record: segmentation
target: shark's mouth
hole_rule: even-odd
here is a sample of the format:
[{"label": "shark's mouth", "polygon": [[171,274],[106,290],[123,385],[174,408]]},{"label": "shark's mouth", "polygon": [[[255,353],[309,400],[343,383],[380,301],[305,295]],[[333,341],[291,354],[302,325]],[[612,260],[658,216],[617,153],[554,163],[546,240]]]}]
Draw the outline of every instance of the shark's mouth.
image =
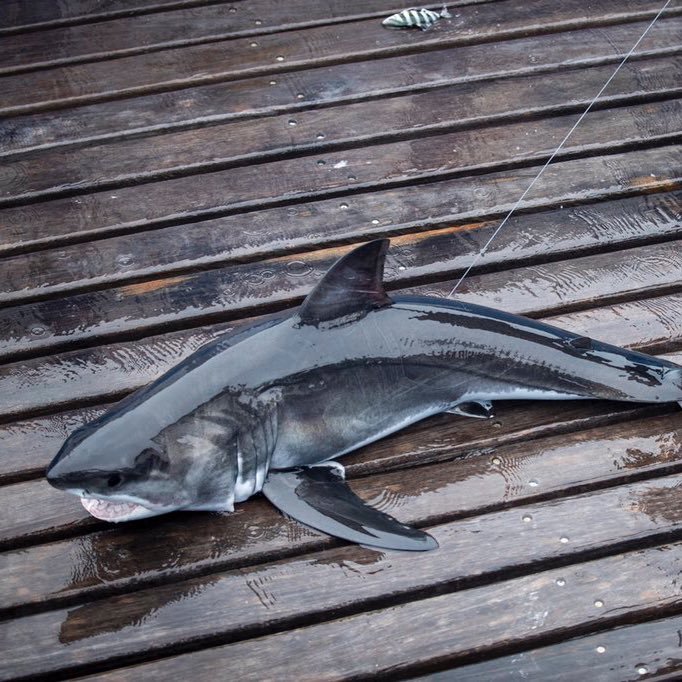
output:
[{"label": "shark's mouth", "polygon": [[155,515],[158,513],[147,508],[142,505],[133,503],[117,502],[86,497],[81,497],[81,502],[84,507],[91,515],[97,519],[115,523],[117,522],[133,520]]}]

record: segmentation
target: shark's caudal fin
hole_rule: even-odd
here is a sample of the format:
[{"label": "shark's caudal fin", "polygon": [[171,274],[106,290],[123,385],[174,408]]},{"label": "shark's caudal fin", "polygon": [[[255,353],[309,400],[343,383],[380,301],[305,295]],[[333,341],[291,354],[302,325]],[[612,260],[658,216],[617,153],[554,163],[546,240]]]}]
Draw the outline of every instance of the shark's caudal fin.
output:
[{"label": "shark's caudal fin", "polygon": [[340,318],[348,315],[365,313],[391,304],[391,300],[385,292],[382,281],[385,256],[390,240],[384,239],[370,242],[355,249],[337,262],[331,268],[303,302],[298,312],[301,323],[315,325]]},{"label": "shark's caudal fin", "polygon": [[280,471],[270,471],[262,491],[269,501],[287,515],[304,524],[333,536],[364,545],[388,549],[415,551],[423,551],[437,548],[438,544],[434,538],[426,533],[402,524],[390,516],[366,504],[350,490],[343,478],[343,467],[335,462],[326,464]]}]

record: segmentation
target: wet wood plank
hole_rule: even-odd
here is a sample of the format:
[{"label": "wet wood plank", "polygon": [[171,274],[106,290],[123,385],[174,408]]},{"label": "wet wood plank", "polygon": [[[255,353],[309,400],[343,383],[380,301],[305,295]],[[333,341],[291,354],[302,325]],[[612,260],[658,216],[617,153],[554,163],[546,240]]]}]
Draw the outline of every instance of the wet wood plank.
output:
[{"label": "wet wood plank", "polygon": [[[4,248],[5,252],[94,235],[125,232],[232,212],[266,208],[296,201],[325,198],[329,195],[399,185],[399,193],[418,194],[428,207],[436,207],[446,199],[451,203],[452,189],[437,184],[438,180],[497,170],[502,166],[525,166],[545,160],[575,120],[574,114],[487,128],[484,138],[477,130],[468,130],[403,142],[397,142],[278,161],[155,182],[6,209],[2,211]],[[613,153],[647,145],[659,145],[678,140],[681,114],[680,99],[651,104],[637,105],[592,113],[558,157],[592,155],[607,151]],[[679,158],[672,149],[664,179],[679,171]],[[646,167],[633,174],[640,186],[654,180]],[[376,217],[385,225],[396,222],[384,212]],[[666,156],[669,152],[664,148],[652,154]],[[427,180],[433,184],[414,186],[414,182]],[[619,178],[621,187],[629,183],[625,178]],[[364,215],[365,223],[376,218]],[[360,209],[365,194],[358,197]],[[335,213],[342,202],[334,202]],[[608,167],[610,158],[602,162]]]},{"label": "wet wood plank", "polygon": [[[132,8],[125,17],[94,21],[96,16],[90,17],[88,23],[67,28],[59,27],[4,38],[0,47],[0,73],[15,70],[42,68],[56,64],[82,62],[179,46],[249,35],[257,36],[261,34],[325,24],[331,24],[366,17],[385,17],[402,8],[395,0],[327,0],[311,3],[306,0],[292,0],[286,6],[267,0],[251,0],[243,3],[213,3],[182,9],[159,11],[149,14],[133,14]],[[478,3],[484,0],[461,0],[449,4],[453,7]],[[50,45],[51,49],[47,52],[44,45]],[[67,11],[73,10],[68,2]],[[43,13],[41,23],[46,21]]]},{"label": "wet wood plank", "polygon": [[[21,302],[144,278],[182,274],[191,268],[204,268],[263,258],[285,250],[290,253],[368,236],[355,199],[346,199],[348,219],[344,223],[338,202],[329,201],[329,211],[318,205],[316,215],[301,218],[281,208],[255,214],[254,220],[274,222],[281,216],[277,231],[271,229],[249,232],[243,215],[177,226],[11,257],[3,259],[3,280],[0,284],[0,303]],[[518,264],[541,258],[549,253],[555,258],[563,254],[574,256],[616,244],[626,248],[651,240],[672,237],[679,233],[682,219],[682,192],[648,194],[585,205],[568,206],[513,217],[491,245],[481,263],[487,267]],[[452,227],[433,231],[430,236],[441,241],[450,253],[449,268],[456,270],[466,267],[489,239],[500,222],[480,218],[504,207],[493,203],[512,196],[509,184],[515,186],[521,182],[511,179],[500,183],[485,196],[475,190],[468,196],[460,189],[456,215],[451,220]],[[569,185],[563,165],[533,196],[536,207],[539,201],[552,206],[579,193],[581,176],[577,173],[570,175],[575,184]],[[581,166],[590,181],[595,167],[586,160]],[[478,221],[457,225],[458,218]],[[335,223],[329,216],[336,202]],[[393,268],[386,273],[391,277],[400,273]],[[428,235],[422,224],[420,231],[426,239]],[[427,221],[438,218],[431,212]],[[419,209],[411,204],[412,212]],[[402,224],[410,231],[408,222]]]},{"label": "wet wood plank", "polygon": [[[8,671],[14,675],[75,666],[82,669],[93,661],[153,652],[176,645],[179,636],[184,646],[263,631],[304,614],[308,623],[341,616],[360,604],[378,606],[376,599],[387,596],[384,573],[390,566],[392,598],[407,593],[421,596],[420,600],[216,648],[129,671],[137,679],[155,679],[162,670],[168,679],[179,679],[192,666],[194,680],[207,674],[201,663],[210,659],[213,668],[243,679],[305,679],[322,650],[325,654],[325,675],[332,679],[408,668],[437,659],[451,659],[556,632],[566,633],[640,615],[656,605],[670,610],[682,607],[677,581],[682,565],[682,547],[679,543],[559,568],[476,588],[423,598],[425,594],[455,589],[469,578],[500,567],[500,555],[490,553],[482,538],[504,547],[506,555],[501,562],[505,568],[540,557],[566,555],[577,549],[592,550],[601,524],[589,524],[569,549],[559,541],[582,507],[570,502],[527,509],[548,523],[527,530],[518,509],[477,520],[440,525],[431,530],[441,542],[440,551],[423,555],[385,554],[357,547],[334,550],[300,560],[240,571],[236,580],[216,575],[66,611],[50,612],[0,624],[7,631]],[[680,530],[680,490],[668,482],[639,484],[633,500],[648,504],[652,517],[662,509],[652,500],[673,503],[673,511],[653,520],[646,512],[626,506],[629,501],[619,489],[590,498],[603,504],[604,527],[610,527],[613,537],[641,536],[654,526]],[[644,572],[651,580],[637,582],[630,577]],[[304,568],[307,580],[302,586],[299,571]],[[203,617],[187,618],[198,610]]]},{"label": "wet wood plank", "polygon": [[[616,7],[607,0],[593,0],[590,15],[584,16],[580,0],[568,0],[560,5],[543,0],[531,0],[522,5],[508,1],[461,8],[460,15],[440,24],[438,30],[423,34],[385,30],[377,19],[263,35],[256,42],[248,37],[119,58],[115,60],[60,67],[28,74],[7,75],[0,80],[3,93],[2,114],[13,114],[83,103],[138,93],[173,89],[186,85],[236,79],[241,77],[268,74],[343,61],[350,61],[409,53],[421,50],[491,41],[553,31],[653,18],[661,7],[655,0],[624,0]],[[677,14],[680,10],[673,7],[668,14]]]},{"label": "wet wood plank", "polygon": [[[390,289],[445,296],[596,91],[660,7],[651,0],[626,0],[626,5],[534,2],[467,3],[429,33],[384,31],[378,16],[389,0],[326,0],[299,18],[300,0],[284,8],[269,0],[230,3],[211,0],[134,0],[124,9],[117,0],[47,8],[38,0],[24,16],[41,26],[1,26],[0,69],[10,69],[5,112],[25,111],[0,123],[5,165],[0,172],[1,342],[6,344],[0,373],[0,568],[7,588],[0,597],[0,631],[9,651],[0,674],[65,678],[100,671],[99,679],[215,679],[215,670],[238,679],[397,677],[438,670],[485,679],[550,667],[673,679],[679,666],[671,633],[654,649],[654,627],[682,614],[679,580],[682,557],[682,415],[676,405],[509,403],[487,422],[442,414],[345,457],[352,487],[371,503],[409,522],[434,529],[442,549],[429,555],[395,555],[349,545],[298,526],[256,496],[231,515],[186,513],[115,527],[88,517],[77,499],[48,488],[41,471],[66,436],[117,398],[149,381],[219,333],[251,324],[263,311],[289,311],[349,245],[381,235],[394,239],[386,274]],[[649,34],[600,104],[461,288],[461,298],[539,317],[559,326],[682,361],[682,284],[678,51],[682,8],[676,7]],[[17,14],[10,0],[0,10]]]},{"label": "wet wood plank", "polygon": [[[70,108],[67,116],[56,116],[50,112],[0,120],[0,132],[4,141],[4,155],[20,153],[22,149],[79,144],[89,141],[135,136],[144,131],[153,132],[212,124],[222,121],[305,110],[312,103],[324,106],[411,91],[438,88],[475,80],[478,88],[487,80],[515,75],[547,73],[562,68],[573,68],[612,63],[620,59],[646,27],[646,23],[636,22],[505,41],[499,43],[470,46],[375,60],[279,73],[274,77],[261,77],[194,87],[185,86],[174,91]],[[680,18],[660,19],[650,31],[645,42],[631,59],[636,61],[638,56],[676,54],[679,50]]]},{"label": "wet wood plank", "polygon": [[[116,16],[124,16],[179,7],[188,7],[209,4],[214,0],[108,0],[72,0],[56,3],[52,0],[4,0],[0,8],[0,22],[2,26],[0,32],[31,31],[42,27],[46,24],[62,24],[97,21]],[[234,0],[235,4],[242,0]]]},{"label": "wet wood plank", "polygon": [[[165,328],[191,325],[243,316],[258,310],[278,309],[298,304],[336,259],[351,249],[344,247],[247,264],[196,274],[190,274],[19,306],[5,310],[2,315],[4,329],[0,334],[0,357],[10,360],[18,355],[36,354],[78,343],[115,339],[127,333],[156,332]],[[625,252],[600,254],[500,272],[471,276],[458,292],[458,300],[505,308],[518,313],[538,315],[569,308],[594,306],[636,294],[642,297],[651,297],[679,287],[682,257],[676,242],[631,248]],[[451,246],[450,234],[427,234],[396,237],[387,261],[388,289],[406,293],[447,296],[454,284],[452,264],[443,248]],[[404,289],[404,284],[417,277],[447,281]]]},{"label": "wet wood plank", "polygon": [[[419,136],[425,133],[491,123],[500,119],[529,116],[560,109],[583,108],[614,69],[608,65],[556,74],[549,83],[546,75],[500,80],[474,85],[469,83],[417,94],[336,107],[238,122],[77,149],[47,152],[4,164],[0,172],[0,196],[7,200],[51,195],[68,191],[83,191],[105,186],[112,188],[133,182],[260,162],[285,154],[326,153],[340,145],[364,146],[377,141]],[[618,75],[611,85],[605,102],[612,104],[664,96],[668,98],[681,94],[682,66],[677,58],[636,61]]]},{"label": "wet wood plank", "polygon": [[[411,439],[411,475],[407,478],[403,470],[372,475],[353,480],[352,486],[359,495],[404,521],[421,525],[449,518],[478,516],[496,510],[524,505],[522,510],[494,513],[516,520],[526,513],[537,516],[528,505],[549,506],[564,502],[540,503],[542,498],[559,497],[621,484],[614,493],[629,499],[622,485],[629,480],[656,477],[678,471],[670,480],[672,493],[679,502],[679,488],[675,488],[682,466],[677,456],[682,438],[682,425],[678,413],[589,428],[601,419],[599,406],[584,420],[582,430],[513,444],[504,434],[485,443],[480,434],[491,429],[485,425],[474,428],[460,420],[464,432],[474,433],[473,443],[454,436],[454,423],[432,420],[429,432],[403,434],[344,459],[350,478],[366,472],[362,459],[371,461],[374,472],[390,468],[397,453],[405,466],[404,447]],[[338,545],[338,541],[301,527],[280,514],[260,496],[239,506],[236,514],[178,514],[113,528],[88,516],[75,498],[57,493],[40,481],[0,489],[6,509],[14,510],[3,531],[3,541],[49,540],[54,533],[77,532],[77,537],[3,553],[0,562],[5,582],[13,587],[0,599],[0,611],[23,605],[57,604],[114,592],[122,593],[141,586],[290,556],[297,556]],[[31,520],[26,501],[20,509],[22,496],[50,512],[41,519]],[[502,419],[515,420],[522,413],[520,408],[503,411]],[[496,544],[490,555],[499,561],[508,554]],[[468,527],[485,523],[481,519],[463,522]],[[600,531],[612,530],[608,521]],[[606,533],[602,541],[615,539]],[[439,457],[444,461],[426,464]]]},{"label": "wet wood plank", "polygon": [[592,680],[596,682],[634,682],[638,680],[672,680],[682,675],[682,660],[680,656],[680,633],[682,629],[682,617],[677,616],[619,628],[565,641],[552,645],[416,678],[413,682],[448,682],[453,679],[463,682],[508,682],[514,680],[527,680],[531,682],[539,682],[550,679],[560,682],[571,682],[578,678]]},{"label": "wet wood plank", "polygon": [[[328,680],[388,672],[394,674],[431,663],[460,660],[473,650],[479,655],[538,638],[565,636],[591,628],[604,627],[643,615],[652,609],[679,610],[680,598],[676,586],[682,551],[679,543],[549,571],[470,590],[426,599],[248,641],[220,646],[195,653],[125,669],[98,679],[119,679],[178,680],[191,673],[194,679],[210,679],[216,668],[245,680],[273,680],[272,671],[303,680],[319,661],[319,651],[325,651],[325,673]],[[651,576],[651,581],[639,582],[630,578],[644,573]],[[595,607],[595,601],[606,597],[609,601],[601,608]],[[355,565],[363,576],[367,568]],[[452,614],[467,614],[466,619]]]}]

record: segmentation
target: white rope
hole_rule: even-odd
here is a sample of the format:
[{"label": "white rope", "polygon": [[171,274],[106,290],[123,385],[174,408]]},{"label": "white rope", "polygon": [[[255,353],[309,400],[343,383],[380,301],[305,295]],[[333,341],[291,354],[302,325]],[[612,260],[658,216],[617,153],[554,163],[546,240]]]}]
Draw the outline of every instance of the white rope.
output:
[{"label": "white rope", "polygon": [[452,296],[501,231],[511,216],[516,210],[573,133],[630,57],[672,1],[668,0],[659,11],[632,47],[622,59],[615,70],[597,93],[554,151],[520,197],[506,215],[481,250],[474,258],[448,295],[448,298]]}]

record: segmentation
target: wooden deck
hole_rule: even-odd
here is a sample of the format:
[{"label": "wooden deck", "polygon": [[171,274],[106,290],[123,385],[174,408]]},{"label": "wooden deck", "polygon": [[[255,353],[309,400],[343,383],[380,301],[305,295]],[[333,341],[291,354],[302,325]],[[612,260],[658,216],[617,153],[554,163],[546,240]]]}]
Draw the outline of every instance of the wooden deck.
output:
[{"label": "wooden deck", "polygon": [[[4,0],[0,5],[0,503],[0,675],[1,679],[226,680],[406,679],[428,675],[439,681],[679,679],[682,674],[682,412],[676,407],[594,403],[501,403],[492,422],[440,415],[345,458],[353,489],[373,504],[434,534],[441,549],[420,555],[373,551],[322,536],[286,519],[258,496],[230,515],[185,513],[114,527],[89,517],[76,499],[48,487],[43,470],[68,434],[217,335],[271,312],[293,308],[338,256],[376,235],[393,237],[386,267],[390,290],[445,295],[658,10],[662,0],[527,0],[460,0],[448,4],[453,17],[427,32],[385,30],[380,19],[401,8],[394,0]],[[463,299],[551,321],[571,330],[682,362],[682,65],[682,4],[676,1],[659,20],[456,294]]]}]

